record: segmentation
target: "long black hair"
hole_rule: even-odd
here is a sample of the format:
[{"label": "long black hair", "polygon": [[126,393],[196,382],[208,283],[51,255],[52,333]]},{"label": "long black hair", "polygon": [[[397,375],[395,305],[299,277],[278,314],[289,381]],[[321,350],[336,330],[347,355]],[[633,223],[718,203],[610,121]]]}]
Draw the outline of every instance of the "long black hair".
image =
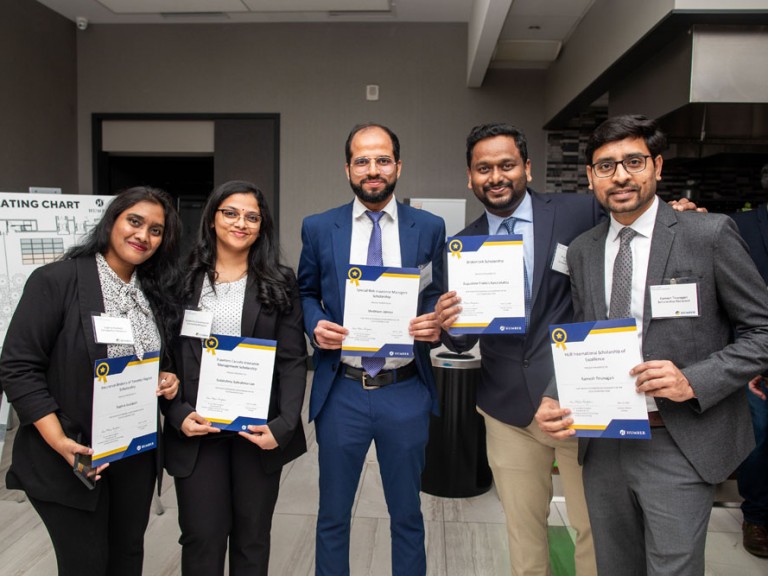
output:
[{"label": "long black hair", "polygon": [[144,201],[160,205],[163,209],[165,222],[161,244],[149,259],[136,267],[136,274],[145,295],[160,324],[159,328],[166,343],[171,341],[180,318],[180,309],[173,291],[177,288],[180,274],[178,266],[181,229],[181,221],[171,197],[164,191],[156,188],[140,186],[127,189],[119,193],[108,206],[100,220],[81,243],[68,249],[63,258],[73,258],[87,256],[94,256],[98,253],[105,254],[109,249],[112,230],[119,216],[137,203]]},{"label": "long black hair", "polygon": [[231,195],[239,193],[252,194],[258,202],[261,218],[259,237],[250,247],[248,257],[248,273],[257,283],[257,300],[268,310],[276,310],[283,314],[289,312],[292,307],[291,299],[295,285],[294,275],[291,269],[281,264],[280,251],[276,241],[272,216],[262,191],[253,183],[234,179],[217,187],[209,197],[203,212],[196,244],[190,255],[185,282],[184,295],[186,303],[192,298],[200,274],[206,274],[213,288],[216,280],[217,238],[214,226],[216,213],[221,204]]}]

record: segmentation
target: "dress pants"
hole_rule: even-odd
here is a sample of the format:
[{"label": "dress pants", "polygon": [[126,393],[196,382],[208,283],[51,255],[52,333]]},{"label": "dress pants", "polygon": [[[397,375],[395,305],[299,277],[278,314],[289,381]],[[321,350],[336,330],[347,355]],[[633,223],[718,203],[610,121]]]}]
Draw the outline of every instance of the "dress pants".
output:
[{"label": "dress pants", "polygon": [[510,425],[493,418],[478,408],[485,421],[487,453],[495,484],[505,513],[509,544],[511,572],[512,576],[549,576],[550,570],[547,524],[553,492],[552,483],[552,465],[556,458],[562,481],[570,523],[577,531],[575,558],[576,574],[580,576],[595,576],[596,571],[594,551],[582,480],[582,469],[578,462],[578,445],[575,439],[557,441],[542,433],[535,421],[523,428]]},{"label": "dress pants", "polygon": [[152,450],[110,464],[99,481],[101,489],[96,509],[91,512],[33,498],[28,499],[40,516],[50,535],[56,555],[59,576],[138,576],[142,574],[144,550],[144,534],[147,527],[156,478],[156,452]]},{"label": "dress pants", "polygon": [[748,396],[756,442],[756,446],[744,462],[740,465],[738,480],[738,487],[740,495],[744,498],[741,508],[745,522],[768,526],[768,401],[762,400],[750,392]]},{"label": "dress pants", "polygon": [[220,436],[201,439],[196,465],[189,477],[175,479],[181,532],[180,543],[182,547],[182,575],[187,576],[223,576],[226,552],[229,544],[229,575],[234,576],[264,576],[268,574],[271,522],[278,494],[281,471],[268,474],[263,471],[260,448],[234,433],[222,432]]},{"label": "dress pants", "polygon": [[375,443],[385,497],[391,521],[392,557],[392,575],[397,576],[423,576],[426,572],[426,558],[424,544],[424,527],[419,493],[428,435],[431,398],[427,388],[417,376],[375,390],[364,390],[360,382],[346,378],[340,373],[336,378],[324,406],[315,421],[319,453],[320,495],[316,543],[316,575],[321,576],[349,576],[349,552],[351,511],[363,464],[371,442]]},{"label": "dress pants", "polygon": [[715,487],[702,479],[679,449],[666,429],[652,428],[652,440],[591,439],[584,460],[584,484],[594,540],[599,576],[704,576],[704,555],[707,527],[711,512]]}]

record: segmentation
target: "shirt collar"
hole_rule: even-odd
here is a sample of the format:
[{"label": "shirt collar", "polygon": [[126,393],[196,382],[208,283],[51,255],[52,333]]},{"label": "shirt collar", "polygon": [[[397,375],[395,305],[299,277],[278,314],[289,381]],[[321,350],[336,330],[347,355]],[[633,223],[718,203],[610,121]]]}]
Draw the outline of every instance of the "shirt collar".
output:
[{"label": "shirt collar", "polygon": [[[353,221],[363,217],[367,219],[365,213],[369,210],[360,200],[357,196],[355,196],[352,209],[353,211]],[[388,203],[381,211],[389,215],[390,218],[395,222],[397,222],[397,202],[393,193]]]},{"label": "shirt collar", "polygon": [[[521,202],[511,216],[523,221],[532,222],[533,220],[532,202],[530,194],[527,190]],[[501,217],[491,213],[486,208],[486,214],[488,222],[488,230],[491,235],[498,233],[499,228],[504,220],[510,216]]]},{"label": "shirt collar", "polygon": [[[651,238],[655,224],[659,200],[658,196],[655,195],[652,206],[642,214],[629,226],[639,234],[647,238]],[[626,226],[613,219],[615,218],[611,214],[610,221],[609,237],[611,241],[617,241],[619,232]]]}]

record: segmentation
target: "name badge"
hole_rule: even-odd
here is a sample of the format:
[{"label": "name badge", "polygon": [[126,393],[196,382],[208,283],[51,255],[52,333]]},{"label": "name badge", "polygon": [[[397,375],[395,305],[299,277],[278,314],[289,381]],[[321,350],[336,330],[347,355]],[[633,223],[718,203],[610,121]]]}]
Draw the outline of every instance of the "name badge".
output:
[{"label": "name badge", "polygon": [[92,318],[96,344],[111,344],[134,345],[134,336],[130,322],[128,318],[122,318],[107,316],[100,316],[94,315]]},{"label": "name badge", "polygon": [[210,336],[213,319],[213,313],[209,311],[186,309],[180,334],[184,336],[204,339]]},{"label": "name badge", "polygon": [[432,262],[429,263],[420,267],[420,274],[419,293],[421,293],[425,288],[431,284],[433,279],[432,270]]},{"label": "name badge", "polygon": [[568,247],[559,243],[558,243],[552,260],[551,267],[552,271],[556,271],[569,276],[569,272],[566,258],[567,254]]},{"label": "name badge", "polygon": [[699,317],[698,291],[696,283],[686,283],[684,284],[654,285],[650,287],[651,305],[652,318],[666,318]]}]

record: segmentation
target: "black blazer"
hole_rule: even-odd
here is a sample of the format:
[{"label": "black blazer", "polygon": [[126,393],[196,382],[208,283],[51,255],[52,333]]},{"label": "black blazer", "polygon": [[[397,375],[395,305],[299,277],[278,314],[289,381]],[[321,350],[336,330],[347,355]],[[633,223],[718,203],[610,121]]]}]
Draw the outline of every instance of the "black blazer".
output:
[{"label": "black blazer", "polygon": [[768,213],[767,204],[763,203],[755,210],[733,214],[731,216],[736,222],[742,237],[749,247],[750,254],[766,284],[768,284]]},{"label": "black blazer", "polygon": [[[545,388],[554,374],[549,335],[549,325],[572,322],[573,316],[569,276],[551,269],[558,243],[567,247],[575,237],[594,226],[606,216],[592,194],[540,194],[530,190],[532,200],[534,236],[534,274],[532,286],[531,320],[526,335],[479,335],[481,356],[481,381],[477,391],[477,405],[493,418],[514,426],[524,427],[530,424],[539,405]],[[441,330],[441,340],[449,349],[460,352],[470,349],[478,341],[478,336],[452,337]],[[456,235],[489,235],[486,213]]]},{"label": "black blazer", "polygon": [[74,439],[82,433],[81,443],[90,445],[93,391],[93,369],[95,360],[107,357],[107,345],[95,343],[91,316],[105,312],[95,257],[83,257],[49,264],[35,270],[29,277],[7,332],[0,360],[0,385],[19,416],[20,426],[14,442],[12,462],[5,481],[10,489],[22,489],[31,497],[85,510],[94,510],[101,488],[99,482],[93,491],[86,489],[63,458],[47,445],[32,423],[51,413],[56,413],[67,436]]},{"label": "black blazer", "polygon": [[[263,450],[261,459],[266,473],[277,471],[285,464],[306,452],[306,442],[301,419],[301,413],[306,387],[306,343],[303,332],[303,316],[295,279],[292,285],[292,310],[286,314],[265,310],[257,298],[257,285],[253,276],[248,277],[243,307],[241,336],[277,340],[277,347],[271,397],[267,423],[279,446],[273,450]],[[187,437],[181,430],[181,423],[196,407],[202,349],[201,339],[179,337],[174,346],[174,357],[177,374],[181,382],[179,393],[168,408],[164,427],[165,467],[172,476],[185,478],[190,475],[196,462],[200,442],[205,441],[204,437]],[[196,306],[199,301],[203,280],[202,274],[196,281],[196,289],[190,305]],[[262,450],[255,445],[253,449]]]}]

